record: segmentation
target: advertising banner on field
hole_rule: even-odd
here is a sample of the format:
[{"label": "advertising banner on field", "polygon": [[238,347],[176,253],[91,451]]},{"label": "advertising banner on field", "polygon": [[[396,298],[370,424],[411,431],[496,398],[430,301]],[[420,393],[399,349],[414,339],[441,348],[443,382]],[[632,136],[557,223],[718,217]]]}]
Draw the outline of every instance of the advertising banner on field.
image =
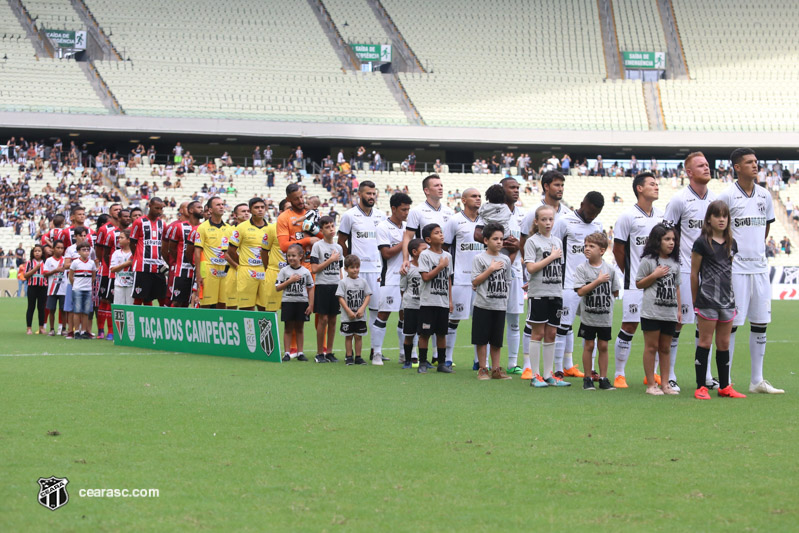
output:
[{"label": "advertising banner on field", "polygon": [[350,44],[358,59],[364,62],[391,62],[392,54],[392,45],[368,44]]},{"label": "advertising banner on field", "polygon": [[666,67],[665,59],[666,55],[665,52],[651,52],[629,51],[622,52],[624,68],[633,70],[642,69],[653,69],[664,70]]},{"label": "advertising banner on field", "polygon": [[159,350],[281,362],[281,356],[277,316],[274,312],[159,307],[154,306],[112,305],[115,345],[130,346]]},{"label": "advertising banner on field", "polygon": [[70,31],[66,30],[44,29],[45,33],[52,42],[59,47],[64,48],[70,48],[78,50],[84,50],[86,47],[86,31]]},{"label": "advertising banner on field", "polygon": [[799,267],[778,267],[774,266],[770,268],[770,278],[772,290],[772,300],[799,300]]}]

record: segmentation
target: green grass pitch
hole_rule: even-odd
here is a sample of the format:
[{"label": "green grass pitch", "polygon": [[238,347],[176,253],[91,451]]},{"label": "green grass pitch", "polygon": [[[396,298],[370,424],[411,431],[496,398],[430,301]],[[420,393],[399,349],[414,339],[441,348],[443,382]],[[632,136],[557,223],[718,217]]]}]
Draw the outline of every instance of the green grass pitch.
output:
[{"label": "green grass pitch", "polygon": [[[478,382],[472,369],[469,322],[460,328],[454,375],[420,374],[398,368],[394,316],[386,340],[391,361],[385,367],[300,363],[279,364],[117,347],[106,341],[72,341],[24,334],[24,301],[3,298],[0,308],[2,348],[0,356],[2,479],[0,486],[0,523],[3,531],[168,531],[177,530],[436,531],[559,530],[585,528],[619,531],[796,531],[799,514],[797,451],[799,447],[799,381],[796,362],[796,303],[774,302],[765,376],[786,395],[698,401],[693,398],[693,327],[683,333],[677,371],[684,392],[678,397],[650,397],[644,394],[640,331],[636,336],[628,368],[629,390],[583,392],[577,378],[569,389],[531,389],[525,380]],[[37,503],[38,477],[68,477],[69,504],[53,512]],[[80,498],[80,488],[158,488],[159,498]],[[733,375],[738,391],[749,392],[748,326],[739,333]],[[307,352],[314,353],[309,324]],[[341,338],[336,354],[343,356]]]}]

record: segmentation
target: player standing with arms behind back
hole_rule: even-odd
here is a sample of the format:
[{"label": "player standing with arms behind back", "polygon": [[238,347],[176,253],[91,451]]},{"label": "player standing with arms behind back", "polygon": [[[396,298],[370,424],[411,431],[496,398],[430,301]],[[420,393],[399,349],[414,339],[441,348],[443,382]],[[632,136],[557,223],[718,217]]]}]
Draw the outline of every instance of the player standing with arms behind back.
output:
[{"label": "player standing with arms behind back", "polygon": [[[681,298],[682,321],[678,325],[671,342],[670,357],[669,387],[679,392],[675,370],[680,331],[683,325],[695,323],[694,307],[691,299],[690,284],[692,253],[694,244],[701,234],[707,207],[715,198],[715,194],[707,188],[711,175],[708,161],[700,151],[688,154],[684,162],[684,168],[689,180],[689,185],[672,197],[666,208],[664,220],[670,222],[678,233],[680,250]],[[711,376],[709,363],[707,367],[706,386],[711,389],[719,385]],[[699,338],[698,328],[695,338]]]},{"label": "player standing with arms behind back", "polygon": [[765,252],[765,244],[770,225],[775,219],[771,195],[766,189],[756,184],[758,172],[758,163],[754,151],[748,148],[738,148],[732,152],[730,159],[739,180],[718,196],[729,208],[733,236],[738,246],[738,251],[733,258],[732,283],[736,306],[736,314],[730,339],[730,368],[734,354],[736,329],[750,319],[750,348],[751,364],[750,393],[782,394],[784,390],[773,387],[763,376],[763,364],[766,346],[766,328],[771,319],[771,289]]},{"label": "player standing with arms behind back", "polygon": [[644,291],[636,288],[635,278],[643,252],[652,228],[663,220],[663,213],[652,205],[659,197],[658,183],[652,172],[644,172],[637,175],[633,180],[632,186],[638,202],[618,218],[615,229],[615,237],[613,252],[617,265],[624,276],[623,311],[622,325],[615,343],[615,371],[614,388],[628,388],[625,373],[625,367],[631,351],[633,337],[638,327]]}]

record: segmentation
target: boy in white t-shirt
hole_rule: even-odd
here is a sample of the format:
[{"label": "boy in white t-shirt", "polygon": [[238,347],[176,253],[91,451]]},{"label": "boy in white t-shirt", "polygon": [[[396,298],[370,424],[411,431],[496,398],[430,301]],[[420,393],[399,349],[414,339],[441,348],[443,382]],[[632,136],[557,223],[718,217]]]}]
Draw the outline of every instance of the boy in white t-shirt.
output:
[{"label": "boy in white t-shirt", "polygon": [[128,229],[120,230],[118,241],[120,249],[115,251],[111,257],[110,266],[111,277],[114,279],[114,304],[119,305],[133,305],[133,276],[130,243],[129,237],[130,233]]},{"label": "boy in white t-shirt", "polygon": [[92,312],[92,288],[95,280],[97,268],[95,262],[90,259],[91,246],[85,241],[76,246],[79,257],[73,260],[70,265],[69,278],[72,285],[73,313],[80,319],[81,333],[75,333],[75,339],[91,339],[89,321],[89,317]]}]

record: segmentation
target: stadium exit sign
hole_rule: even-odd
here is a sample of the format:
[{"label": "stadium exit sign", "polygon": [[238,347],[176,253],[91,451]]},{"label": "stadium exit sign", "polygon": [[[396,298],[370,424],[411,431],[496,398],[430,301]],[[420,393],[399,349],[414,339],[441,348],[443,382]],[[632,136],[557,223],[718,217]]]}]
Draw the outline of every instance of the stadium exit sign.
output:
[{"label": "stadium exit sign", "polygon": [[623,64],[625,69],[652,69],[665,70],[666,66],[665,62],[666,56],[665,52],[651,52],[629,51],[622,52],[623,58]]},{"label": "stadium exit sign", "polygon": [[366,44],[350,44],[351,47],[355,53],[359,60],[367,62],[391,62],[392,52],[392,45]]}]

